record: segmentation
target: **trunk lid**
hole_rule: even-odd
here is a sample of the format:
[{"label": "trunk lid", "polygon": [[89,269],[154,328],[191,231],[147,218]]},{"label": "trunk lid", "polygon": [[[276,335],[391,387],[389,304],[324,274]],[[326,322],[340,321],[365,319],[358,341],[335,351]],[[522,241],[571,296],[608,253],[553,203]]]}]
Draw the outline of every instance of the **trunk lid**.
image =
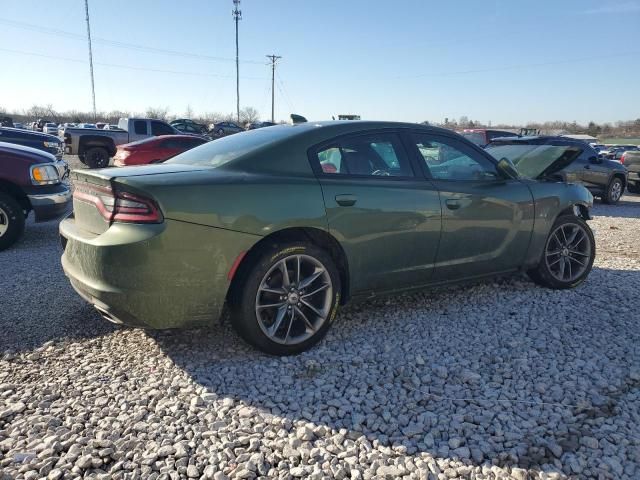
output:
[{"label": "trunk lid", "polygon": [[104,233],[111,225],[107,215],[95,201],[96,196],[107,207],[115,190],[127,190],[126,182],[127,178],[177,173],[186,173],[212,169],[179,164],[171,165],[158,164],[154,165],[102,169],[98,170],[74,170],[71,174],[74,187],[73,205],[75,221],[78,227],[91,233],[97,235]]}]

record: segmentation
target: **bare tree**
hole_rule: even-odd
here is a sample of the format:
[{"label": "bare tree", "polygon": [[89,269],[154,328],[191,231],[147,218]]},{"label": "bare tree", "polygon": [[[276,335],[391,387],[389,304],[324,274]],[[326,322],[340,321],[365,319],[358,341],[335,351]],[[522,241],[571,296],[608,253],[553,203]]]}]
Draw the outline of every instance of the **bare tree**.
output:
[{"label": "bare tree", "polygon": [[245,124],[257,122],[259,119],[259,112],[255,108],[251,107],[244,107],[240,112],[240,122]]},{"label": "bare tree", "polygon": [[168,107],[148,107],[146,110],[145,115],[147,118],[151,118],[161,120],[167,120],[168,115],[169,111]]}]

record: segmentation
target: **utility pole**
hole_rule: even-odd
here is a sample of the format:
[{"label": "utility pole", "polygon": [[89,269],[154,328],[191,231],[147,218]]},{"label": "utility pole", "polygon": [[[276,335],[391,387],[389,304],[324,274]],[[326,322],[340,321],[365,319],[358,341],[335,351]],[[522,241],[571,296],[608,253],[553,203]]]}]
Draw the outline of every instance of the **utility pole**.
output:
[{"label": "utility pole", "polygon": [[274,85],[275,71],[275,67],[277,60],[281,59],[283,57],[272,54],[273,55],[267,55],[265,56],[271,60],[272,76],[272,95],[271,118],[271,122],[275,124],[274,115]]},{"label": "utility pole", "polygon": [[240,122],[240,111],[239,88],[239,53],[238,30],[238,22],[242,17],[242,13],[239,8],[240,0],[233,0],[234,8],[232,12],[233,17],[235,21],[235,32],[236,54],[236,79],[237,101],[237,121]]},{"label": "utility pole", "polygon": [[91,78],[92,100],[93,107],[94,121],[97,119],[95,93],[94,77],[92,57],[92,47],[90,29],[89,11],[88,0],[85,0],[86,22],[87,26],[88,44],[89,58],[90,74]]}]

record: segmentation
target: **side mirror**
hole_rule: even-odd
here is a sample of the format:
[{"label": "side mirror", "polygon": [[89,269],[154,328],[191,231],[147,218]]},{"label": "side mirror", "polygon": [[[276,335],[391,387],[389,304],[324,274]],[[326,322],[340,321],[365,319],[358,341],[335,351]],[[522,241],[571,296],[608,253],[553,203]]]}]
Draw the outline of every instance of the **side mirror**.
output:
[{"label": "side mirror", "polygon": [[511,161],[505,157],[504,157],[499,160],[497,165],[499,170],[508,178],[519,178],[519,174],[517,170]]},{"label": "side mirror", "polygon": [[602,159],[596,156],[593,156],[589,158],[589,162],[592,164],[598,164],[602,163]]}]

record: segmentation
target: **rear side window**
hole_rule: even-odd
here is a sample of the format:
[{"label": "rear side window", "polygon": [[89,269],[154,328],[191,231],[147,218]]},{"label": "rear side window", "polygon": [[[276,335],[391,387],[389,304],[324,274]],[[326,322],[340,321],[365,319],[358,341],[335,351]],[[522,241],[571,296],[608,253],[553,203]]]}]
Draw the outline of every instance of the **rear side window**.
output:
[{"label": "rear side window", "polygon": [[316,158],[321,171],[326,174],[360,176],[375,176],[412,177],[413,173],[408,159],[397,135],[389,133],[381,133],[344,138],[317,151]]},{"label": "rear side window", "polygon": [[135,121],[134,122],[134,130],[135,134],[146,135],[147,133],[147,125],[146,121],[142,120],[137,120]]}]

